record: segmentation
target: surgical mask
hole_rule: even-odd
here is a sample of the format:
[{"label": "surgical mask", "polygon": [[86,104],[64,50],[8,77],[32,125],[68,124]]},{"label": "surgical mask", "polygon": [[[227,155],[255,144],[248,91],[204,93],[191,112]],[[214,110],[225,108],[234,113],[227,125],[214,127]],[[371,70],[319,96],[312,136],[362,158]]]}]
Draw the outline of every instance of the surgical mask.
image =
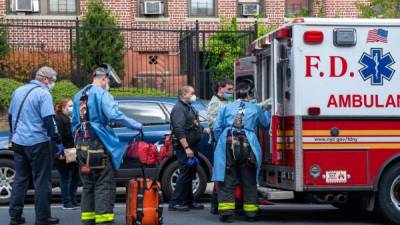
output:
[{"label": "surgical mask", "polygon": [[231,101],[233,98],[233,93],[225,92],[224,91],[223,98],[226,100]]},{"label": "surgical mask", "polygon": [[197,98],[196,95],[192,95],[189,100],[191,102],[189,103],[193,103],[196,102]]},{"label": "surgical mask", "polygon": [[55,82],[51,82],[53,83],[49,83],[47,86],[50,91],[55,87]]},{"label": "surgical mask", "polygon": [[71,106],[72,107],[68,107],[67,110],[69,114],[72,114],[73,112],[73,107]]},{"label": "surgical mask", "polygon": [[103,88],[107,91],[109,91],[110,87],[109,83],[107,81],[105,88]]}]

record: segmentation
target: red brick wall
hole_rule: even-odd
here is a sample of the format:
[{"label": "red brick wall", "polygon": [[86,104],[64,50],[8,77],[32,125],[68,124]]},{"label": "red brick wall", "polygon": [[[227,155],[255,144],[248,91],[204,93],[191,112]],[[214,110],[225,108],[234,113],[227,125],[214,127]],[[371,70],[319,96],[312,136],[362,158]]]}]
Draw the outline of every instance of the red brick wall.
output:
[{"label": "red brick wall", "polygon": [[366,0],[322,0],[322,5],[324,13],[324,17],[330,17],[334,18],[336,17],[343,18],[347,17],[354,18],[358,17],[359,13],[359,12],[356,6],[356,2],[364,3],[368,3],[370,1]]}]

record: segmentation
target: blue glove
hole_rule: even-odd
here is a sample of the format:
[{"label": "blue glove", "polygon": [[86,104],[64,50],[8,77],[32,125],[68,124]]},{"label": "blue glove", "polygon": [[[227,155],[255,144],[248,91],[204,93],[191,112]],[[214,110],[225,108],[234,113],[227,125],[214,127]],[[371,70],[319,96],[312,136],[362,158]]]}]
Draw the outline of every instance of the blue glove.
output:
[{"label": "blue glove", "polygon": [[63,144],[57,144],[56,147],[56,157],[59,158],[64,154],[64,148]]},{"label": "blue glove", "polygon": [[199,161],[197,157],[194,156],[187,159],[187,164],[192,167],[195,167],[199,165]]}]

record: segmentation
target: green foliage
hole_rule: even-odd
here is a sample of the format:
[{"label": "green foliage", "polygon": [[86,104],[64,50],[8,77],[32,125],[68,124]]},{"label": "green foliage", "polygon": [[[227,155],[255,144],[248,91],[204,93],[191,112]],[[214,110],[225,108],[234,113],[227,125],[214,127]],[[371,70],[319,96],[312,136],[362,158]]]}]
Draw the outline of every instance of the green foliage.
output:
[{"label": "green foliage", "polygon": [[72,99],[77,92],[79,91],[78,87],[71,82],[69,81],[60,81],[56,83],[55,87],[52,91],[51,93],[53,97],[53,100],[54,104],[61,100],[63,98],[68,98]]},{"label": "green foliage", "polygon": [[244,36],[239,32],[239,28],[237,23],[236,18],[232,18],[232,21],[228,22],[225,18],[222,18],[220,28],[221,31],[216,33],[210,38],[206,46],[205,52],[206,54],[205,58],[207,67],[209,68],[212,75],[212,80],[219,80],[223,78],[228,78],[233,79],[234,68],[233,67],[234,60],[245,54],[245,49],[243,45],[245,42],[242,38],[248,38],[248,36]]},{"label": "green foliage", "polygon": [[269,33],[278,28],[278,25],[274,24],[269,24],[267,25],[261,22],[259,22],[257,23],[258,27],[257,32],[257,37],[260,37],[265,35]]},{"label": "green foliage", "polygon": [[308,8],[305,7],[301,9],[298,13],[292,14],[288,14],[287,17],[290,18],[296,18],[309,17],[311,13],[311,10]]},{"label": "green foliage", "polygon": [[175,97],[178,95],[173,93],[172,93],[169,95],[168,93],[162,92],[156,89],[149,88],[141,89],[131,89],[127,90],[122,88],[112,88],[111,87],[110,92],[114,97],[131,97],[135,96],[152,97],[167,97],[172,96],[170,97]]},{"label": "green foliage", "polygon": [[17,88],[23,85],[23,83],[11,79],[5,78],[0,78],[0,110],[6,110],[8,107],[10,103],[12,94]]},{"label": "green foliage", "polygon": [[365,18],[400,18],[400,0],[370,0],[368,5],[366,4],[358,2],[356,4],[357,8],[361,11],[361,13],[360,17]]},{"label": "green foliage", "polygon": [[124,38],[122,35],[116,18],[112,15],[110,10],[105,8],[105,6],[102,0],[89,0],[88,9],[82,20],[82,27],[80,35],[80,55],[83,68],[88,72],[94,69],[99,64],[105,62],[110,63],[122,79],[124,72]]},{"label": "green foliage", "polygon": [[0,59],[2,59],[6,56],[7,56],[10,51],[10,47],[8,43],[8,33],[6,29],[4,28],[0,28]]}]

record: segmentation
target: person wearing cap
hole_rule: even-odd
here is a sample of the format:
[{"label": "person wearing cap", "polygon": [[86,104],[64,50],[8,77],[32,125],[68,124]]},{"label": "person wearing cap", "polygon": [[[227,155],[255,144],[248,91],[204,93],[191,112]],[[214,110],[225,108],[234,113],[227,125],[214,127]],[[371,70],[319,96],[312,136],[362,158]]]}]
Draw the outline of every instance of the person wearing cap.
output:
[{"label": "person wearing cap", "polygon": [[52,97],[50,91],[54,88],[57,75],[56,71],[49,67],[45,66],[38,69],[35,74],[35,79],[14,91],[9,109],[9,123],[11,135],[10,138],[10,145],[14,152],[14,158],[16,174],[13,185],[9,210],[10,220],[10,225],[16,225],[25,223],[25,219],[23,216],[24,200],[29,183],[34,177],[35,199],[36,225],[58,224],[60,219],[51,217],[50,203],[51,187],[52,155],[51,141],[57,144],[57,152],[63,152],[63,147],[54,118],[55,114],[54,110]]},{"label": "person wearing cap", "polygon": [[109,64],[101,64],[93,73],[93,83],[85,87],[75,95],[72,117],[72,128],[74,133],[81,179],[83,186],[81,201],[81,216],[82,224],[86,225],[101,224],[107,225],[114,224],[114,211],[113,213],[116,191],[115,170],[119,168],[125,151],[126,145],[120,142],[117,136],[113,130],[109,125],[111,123],[129,128],[133,130],[142,130],[143,125],[127,117],[118,109],[118,106],[113,97],[108,91],[111,80],[120,85],[121,81],[115,72]]}]

